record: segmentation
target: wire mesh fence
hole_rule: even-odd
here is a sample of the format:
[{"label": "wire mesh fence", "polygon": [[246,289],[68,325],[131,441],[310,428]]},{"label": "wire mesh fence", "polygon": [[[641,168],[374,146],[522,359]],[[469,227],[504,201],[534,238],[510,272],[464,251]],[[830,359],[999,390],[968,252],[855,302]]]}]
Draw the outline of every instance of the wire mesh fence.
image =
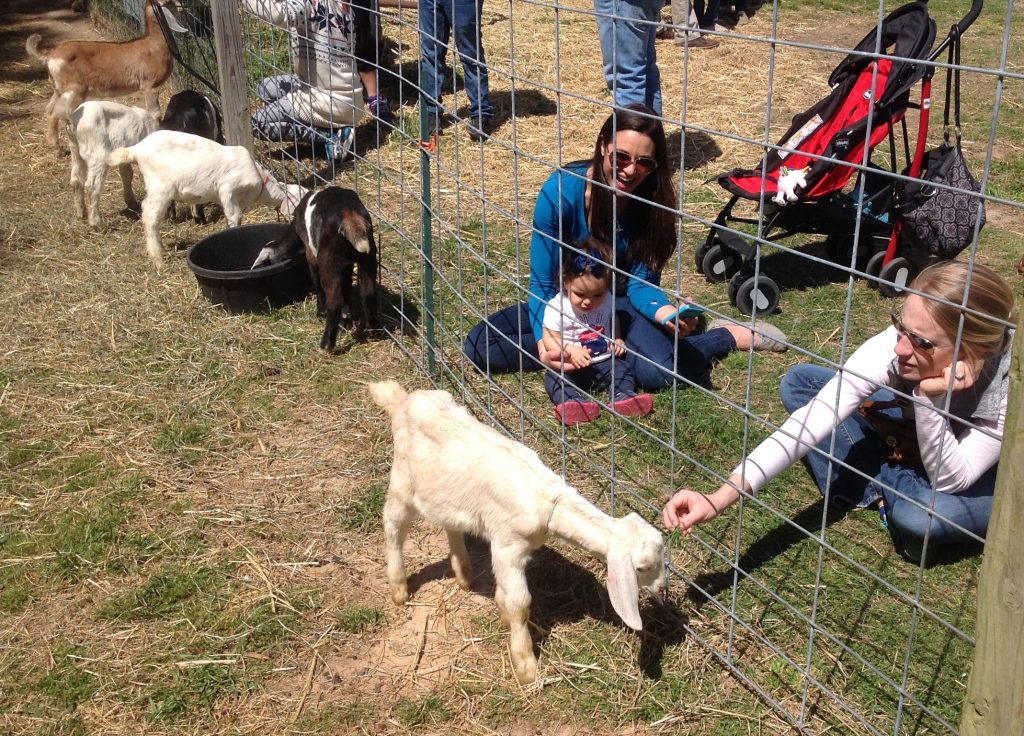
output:
[{"label": "wire mesh fence", "polygon": [[[899,223],[898,195],[922,173],[913,164],[950,133],[980,183],[980,198],[939,180],[931,189],[985,202],[988,223],[969,222],[969,243],[958,260],[968,264],[968,284],[982,266],[1011,281],[1022,233],[1020,73],[1011,64],[1024,50],[1012,3],[989,4],[963,32],[958,57],[945,54],[960,34],[947,31],[970,12],[964,3],[915,4],[913,19],[883,3],[734,5],[700,29],[686,27],[658,4],[518,2],[477,4],[489,95],[460,32],[430,18],[443,59],[430,75],[419,64],[425,12],[445,10],[423,0],[417,6],[369,8],[380,27],[378,57],[369,74],[396,117],[365,115],[355,128],[351,159],[335,158],[326,143],[341,125],[315,125],[304,138],[257,139],[257,153],[282,176],[314,187],[332,183],[356,188],[378,221],[389,330],[422,379],[452,391],[474,410],[537,451],[584,493],[619,514],[633,508],[657,524],[665,498],[680,487],[713,492],[738,469],[739,502],[687,536],[671,533],[670,609],[683,629],[782,718],[807,732],[956,733],[972,654],[978,557],[984,537],[984,504],[959,515],[941,504],[950,490],[991,497],[993,447],[998,451],[1006,400],[999,359],[1009,342],[988,353],[995,405],[984,412],[958,406],[958,386],[925,396],[910,383],[892,383],[908,414],[933,413],[945,430],[922,470],[886,457],[876,445],[859,454],[840,428],[811,443],[786,419],[790,408],[779,392],[798,365],[836,372],[860,386],[886,385],[891,371],[914,379],[942,349],[952,376],[961,371],[952,354],[975,366],[973,318],[1009,332],[1011,311],[982,310],[970,292],[951,297],[907,288],[932,255]],[[498,347],[471,360],[464,341],[481,322],[497,327],[500,311],[532,299],[540,305],[567,284],[537,256],[540,246],[581,251],[575,215],[592,231],[590,202],[614,191],[624,206],[606,208],[611,237],[657,231],[658,213],[669,209],[674,224],[657,267],[638,270],[634,253],[620,248],[613,259],[617,303],[658,291],[653,310],[637,303],[615,337],[629,337],[641,320],[657,331],[656,308],[688,299],[705,310],[698,330],[726,324],[726,346],[695,356],[686,340],[670,340],[669,355],[635,354],[639,390],[654,389],[652,414],[622,417],[607,390],[584,391],[601,410],[596,420],[569,427],[557,420],[536,355],[536,309],[519,311]],[[246,78],[253,112],[268,103],[257,94],[262,79],[294,72],[294,43],[307,26],[275,27],[247,12],[243,20]],[[601,124],[633,95],[654,104],[651,121],[666,132],[664,150],[634,150],[613,121],[610,140],[599,140]],[[652,157],[672,193],[635,215],[632,180],[641,157]],[[197,69],[209,70],[202,6],[196,5],[192,33],[179,39]],[[772,432],[786,460],[767,470],[740,463]],[[932,310],[955,312],[954,321],[919,340],[931,324],[903,305],[908,294]],[[850,414],[849,396],[830,383],[820,395],[818,413]],[[762,340],[781,328],[786,353],[743,349],[743,328]],[[913,511],[926,520],[920,537],[886,517]],[[811,469],[831,466],[840,476],[818,483],[794,455],[806,452]],[[837,73],[853,67],[851,86],[836,93]],[[936,19],[935,40],[905,37],[928,32],[927,14]],[[625,22],[645,52],[626,44]],[[349,10],[326,3],[344,25]],[[542,189],[555,194],[540,217]]]}]

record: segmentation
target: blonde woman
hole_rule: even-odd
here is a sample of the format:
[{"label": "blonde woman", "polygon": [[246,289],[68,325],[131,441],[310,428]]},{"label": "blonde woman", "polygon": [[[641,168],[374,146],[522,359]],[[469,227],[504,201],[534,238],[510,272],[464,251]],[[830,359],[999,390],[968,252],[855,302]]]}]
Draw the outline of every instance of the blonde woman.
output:
[{"label": "blonde woman", "polygon": [[[877,505],[903,555],[919,561],[926,537],[931,548],[986,536],[1006,413],[1012,331],[1005,327],[1013,309],[1013,292],[1004,280],[987,267],[949,260],[924,269],[912,285],[913,293],[892,316],[892,325],[863,344],[837,372],[817,365],[797,365],[784,378],[779,391],[790,418],[741,462],[717,491],[706,495],[685,488],[677,492],[662,510],[665,527],[689,532],[695,524],[708,522],[740,498],[739,488],[753,495],[797,460],[804,459],[823,496],[853,509]],[[861,406],[866,399],[893,406],[862,415]]]}]

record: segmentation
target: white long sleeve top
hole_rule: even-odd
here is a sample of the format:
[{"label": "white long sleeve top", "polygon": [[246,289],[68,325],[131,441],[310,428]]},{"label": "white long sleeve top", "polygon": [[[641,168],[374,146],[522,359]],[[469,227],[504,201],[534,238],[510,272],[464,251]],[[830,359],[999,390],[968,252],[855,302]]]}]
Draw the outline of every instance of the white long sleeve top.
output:
[{"label": "white long sleeve top", "polygon": [[[895,328],[891,327],[869,339],[853,353],[843,367],[808,404],[795,411],[780,428],[759,444],[733,472],[742,475],[756,493],[777,475],[803,457],[810,449],[829,437],[835,427],[859,409],[860,404],[880,387],[902,388],[893,366],[896,359],[895,348],[898,338]],[[947,395],[923,396],[913,386],[913,409],[919,448],[924,469],[937,492],[953,493],[967,489],[998,461],[1006,413],[1007,397],[1002,376],[997,376],[992,387],[1002,392],[996,417],[969,417],[969,424],[953,423],[943,412]],[[1002,363],[1000,354],[985,364],[996,371]]]}]

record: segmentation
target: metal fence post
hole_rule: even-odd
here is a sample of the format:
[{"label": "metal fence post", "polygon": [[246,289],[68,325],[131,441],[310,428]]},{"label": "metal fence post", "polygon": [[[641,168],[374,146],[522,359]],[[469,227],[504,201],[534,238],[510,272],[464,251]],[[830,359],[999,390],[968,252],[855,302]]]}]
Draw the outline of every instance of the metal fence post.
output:
[{"label": "metal fence post", "polygon": [[[434,281],[432,235],[433,212],[431,194],[430,155],[421,148],[420,162],[421,184],[421,244],[423,255],[424,323],[425,335],[428,347],[428,370],[431,376],[437,376],[436,358],[436,341],[434,315]],[[424,141],[430,139],[429,130],[430,120],[425,101],[426,77],[425,69],[421,69],[419,79],[420,90],[419,97],[419,110],[420,114],[419,129],[420,140]]]},{"label": "metal fence post", "polygon": [[1020,732],[1024,719],[1024,649],[1021,645],[1021,632],[1024,627],[1024,536],[1020,527],[1024,514],[1024,417],[1024,369],[1022,365],[1022,346],[1024,342],[1024,310],[1016,329],[1010,372],[1010,389],[996,489],[984,553],[977,596],[978,606],[977,634],[973,661],[960,726],[960,736],[999,736]]}]

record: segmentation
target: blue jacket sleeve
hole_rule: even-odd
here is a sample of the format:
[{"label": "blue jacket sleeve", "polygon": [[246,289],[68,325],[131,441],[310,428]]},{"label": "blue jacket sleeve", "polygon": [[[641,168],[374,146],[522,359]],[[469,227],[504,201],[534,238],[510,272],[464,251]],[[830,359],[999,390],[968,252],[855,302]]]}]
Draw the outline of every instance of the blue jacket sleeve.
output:
[{"label": "blue jacket sleeve", "polygon": [[585,184],[582,180],[571,174],[563,176],[561,171],[555,171],[548,179],[538,195],[533,216],[533,231],[530,248],[530,289],[528,308],[532,329],[536,340],[540,340],[543,334],[543,314],[546,302],[558,293],[561,247],[565,243],[573,243],[590,235],[585,223],[583,195]]},{"label": "blue jacket sleeve", "polygon": [[672,303],[660,287],[661,273],[653,273],[641,260],[631,264],[629,277],[626,288],[626,293],[630,302],[638,312],[654,322],[654,313],[661,307]]}]

